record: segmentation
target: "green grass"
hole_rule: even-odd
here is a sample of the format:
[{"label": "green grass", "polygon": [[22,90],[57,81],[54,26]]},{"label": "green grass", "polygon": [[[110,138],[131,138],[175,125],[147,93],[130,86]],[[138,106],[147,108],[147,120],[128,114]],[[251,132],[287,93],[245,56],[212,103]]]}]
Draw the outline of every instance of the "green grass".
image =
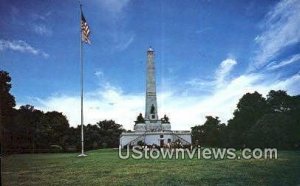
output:
[{"label": "green grass", "polygon": [[134,159],[123,160],[119,159],[117,150],[107,149],[105,150],[88,151],[88,157],[82,158],[77,157],[78,154],[71,153],[57,154],[34,154],[12,155],[4,158],[2,162],[2,177],[3,185],[147,185],[228,185],[300,185],[300,151],[280,151],[277,160],[207,160],[191,159],[177,160],[173,159],[169,160],[164,160],[160,159],[156,160],[132,160]]}]

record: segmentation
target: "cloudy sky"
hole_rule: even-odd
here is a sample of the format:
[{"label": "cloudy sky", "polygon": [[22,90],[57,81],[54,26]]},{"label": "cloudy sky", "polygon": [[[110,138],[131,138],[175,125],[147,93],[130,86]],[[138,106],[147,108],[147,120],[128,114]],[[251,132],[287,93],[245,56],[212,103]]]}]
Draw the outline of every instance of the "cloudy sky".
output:
[{"label": "cloudy sky", "polygon": [[[245,93],[257,91],[265,96],[271,89],[282,89],[293,95],[300,94],[300,0],[277,1],[273,0],[255,0],[251,1],[229,0],[168,0],[164,1],[158,0],[149,1],[139,0],[82,0],[84,13],[91,30],[91,45],[84,45],[85,85],[85,123],[93,123],[105,119],[113,119],[128,129],[132,129],[134,120],[140,112],[144,113],[145,91],[145,74],[146,50],[151,45],[155,51],[158,97],[158,111],[161,118],[166,113],[170,118],[173,129],[188,129],[197,124],[203,124],[206,115],[218,116],[225,123],[230,119],[240,97]],[[79,3],[75,0],[49,0],[45,1],[35,0],[0,0],[0,68],[9,72],[12,78],[12,93],[16,98],[17,105],[30,104],[45,111],[57,110],[64,113],[73,127],[80,123],[79,44]]]}]

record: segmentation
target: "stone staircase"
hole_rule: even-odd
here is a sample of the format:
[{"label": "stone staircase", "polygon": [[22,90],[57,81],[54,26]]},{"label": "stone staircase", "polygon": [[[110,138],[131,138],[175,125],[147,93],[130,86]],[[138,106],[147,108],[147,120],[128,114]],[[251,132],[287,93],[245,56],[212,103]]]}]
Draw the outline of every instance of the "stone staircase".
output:
[{"label": "stone staircase", "polygon": [[178,138],[181,142],[185,142],[182,144],[187,145],[191,145],[191,143],[181,137],[172,131],[172,134],[177,137],[177,140]]},{"label": "stone staircase", "polygon": [[144,142],[146,134],[146,132],[144,132],[144,133],[140,135],[136,138],[125,145],[124,146],[124,147],[130,145],[130,144],[134,144],[138,142],[139,141],[143,141]]}]

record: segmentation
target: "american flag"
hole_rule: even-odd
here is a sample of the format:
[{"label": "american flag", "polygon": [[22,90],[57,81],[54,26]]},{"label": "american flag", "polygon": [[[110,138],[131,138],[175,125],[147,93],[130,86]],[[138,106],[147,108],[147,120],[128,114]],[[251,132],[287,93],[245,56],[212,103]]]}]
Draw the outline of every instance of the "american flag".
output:
[{"label": "american flag", "polygon": [[81,37],[83,42],[90,44],[89,36],[90,34],[90,30],[88,25],[82,12],[81,13],[81,33],[82,37]]}]

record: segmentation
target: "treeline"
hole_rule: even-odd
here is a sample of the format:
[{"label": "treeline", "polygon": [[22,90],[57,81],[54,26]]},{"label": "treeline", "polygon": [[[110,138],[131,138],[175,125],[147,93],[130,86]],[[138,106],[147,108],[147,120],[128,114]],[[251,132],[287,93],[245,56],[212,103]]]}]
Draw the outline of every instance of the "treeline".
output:
[{"label": "treeline", "polygon": [[[227,124],[221,123],[218,117],[207,116],[205,124],[192,127],[192,137],[193,145],[214,147],[256,148],[275,147],[281,149],[300,149],[300,95],[296,96],[290,96],[284,91],[280,90],[276,91],[272,90],[268,94],[266,98],[257,92],[245,94],[238,102],[237,107],[233,114],[233,118],[229,120]],[[0,136],[2,152],[45,152],[76,151],[80,150],[81,144],[81,130],[80,126],[75,127],[70,127],[67,119],[62,113],[54,111],[45,113],[29,105],[22,106],[18,109],[15,109],[15,98],[10,94],[11,84],[11,79],[6,71],[0,71]],[[105,120],[97,123],[84,126],[85,146],[86,150],[101,148],[118,147],[120,134],[125,131],[120,124],[116,124],[113,120]]]},{"label": "treeline", "polygon": [[[19,107],[19,109],[14,109],[14,122],[4,128],[4,150],[7,152],[16,152],[20,153],[29,152],[70,152],[79,151],[81,148],[81,127],[79,124],[76,128],[70,127],[67,118],[62,113],[54,111],[45,113],[29,105]],[[119,141],[119,137],[123,130],[121,125],[117,124],[111,120],[104,120],[93,125],[91,124],[84,126],[85,148],[87,150],[112,147],[118,147]]]},{"label": "treeline", "polygon": [[227,125],[221,123],[218,117],[207,116],[206,121],[203,125],[199,125],[192,127],[192,140],[194,145],[213,147],[224,147],[247,148],[265,148],[292,149],[300,149],[300,95],[294,96],[288,95],[285,91],[279,90],[277,91],[271,90],[265,98],[257,92],[245,94],[239,101],[236,109],[233,114],[233,118],[228,121]]},{"label": "treeline", "polygon": [[[44,152],[79,151],[81,147],[81,126],[74,127],[70,127],[68,120],[62,113],[54,111],[46,113],[37,109],[30,105],[21,106],[19,109],[15,109],[15,98],[10,94],[11,84],[10,85],[11,79],[8,73],[4,71],[0,71],[0,125],[1,153],[27,153]],[[119,136],[124,130],[120,124],[116,124],[113,120],[104,120],[92,125],[91,123],[84,127],[85,143],[85,150],[110,147],[118,147],[119,143]]]}]

